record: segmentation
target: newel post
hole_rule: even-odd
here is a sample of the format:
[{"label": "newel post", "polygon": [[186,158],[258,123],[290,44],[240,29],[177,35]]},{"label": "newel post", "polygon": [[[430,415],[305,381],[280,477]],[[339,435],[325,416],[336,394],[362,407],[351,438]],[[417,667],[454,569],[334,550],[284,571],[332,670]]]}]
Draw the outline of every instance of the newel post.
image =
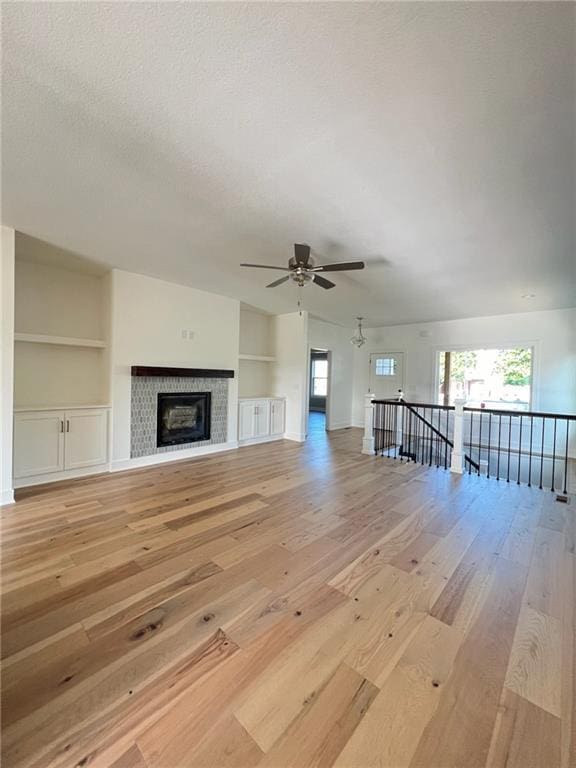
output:
[{"label": "newel post", "polygon": [[364,417],[364,432],[362,450],[362,454],[373,455],[374,453],[375,445],[373,428],[374,424],[374,415],[373,394],[365,394]]},{"label": "newel post", "polygon": [[455,401],[453,441],[454,445],[452,450],[451,459],[450,471],[456,473],[462,474],[464,471],[464,466],[465,458],[463,442],[464,430],[464,414],[463,410],[466,400],[464,399],[456,399]]}]

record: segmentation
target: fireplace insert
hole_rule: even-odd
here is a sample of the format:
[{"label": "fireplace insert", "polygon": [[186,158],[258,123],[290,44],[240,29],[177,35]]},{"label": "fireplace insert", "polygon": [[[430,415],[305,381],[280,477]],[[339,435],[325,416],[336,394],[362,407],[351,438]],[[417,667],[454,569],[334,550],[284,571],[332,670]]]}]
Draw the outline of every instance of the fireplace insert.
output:
[{"label": "fireplace insert", "polygon": [[203,393],[158,393],[157,420],[157,446],[161,447],[206,440],[210,439],[211,392]]}]

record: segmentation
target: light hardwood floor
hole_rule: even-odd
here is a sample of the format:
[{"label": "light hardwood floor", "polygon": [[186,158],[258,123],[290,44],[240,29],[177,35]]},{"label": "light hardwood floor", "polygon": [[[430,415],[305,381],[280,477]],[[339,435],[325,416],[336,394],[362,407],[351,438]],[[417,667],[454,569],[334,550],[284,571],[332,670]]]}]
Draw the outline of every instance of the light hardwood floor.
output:
[{"label": "light hardwood floor", "polygon": [[305,446],[283,441],[196,460],[78,481],[22,494],[18,504],[3,509],[3,766],[111,766],[115,768],[274,768],[376,768],[548,768],[576,766],[575,565],[575,506],[556,503],[551,493],[359,454],[360,430],[343,430],[329,435],[317,430]]}]

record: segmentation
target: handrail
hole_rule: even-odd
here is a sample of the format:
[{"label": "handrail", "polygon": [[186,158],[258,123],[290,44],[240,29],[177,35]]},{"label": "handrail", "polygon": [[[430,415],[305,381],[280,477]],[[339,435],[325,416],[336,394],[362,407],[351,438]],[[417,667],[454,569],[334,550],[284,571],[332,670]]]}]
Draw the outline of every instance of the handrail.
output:
[{"label": "handrail", "polygon": [[[531,416],[539,418],[547,418],[566,419],[570,421],[576,421],[576,414],[569,414],[557,412],[519,411],[508,409],[480,408],[468,406],[464,406],[463,410],[471,412],[491,413],[496,415],[517,416]],[[452,411],[455,410],[455,406],[439,404],[433,404],[417,402],[412,402],[395,399],[374,399],[371,401],[375,404],[379,403],[384,404],[426,408]]]},{"label": "handrail", "polygon": [[[428,428],[446,442],[453,449],[455,444],[449,439],[447,435],[442,434],[434,425],[418,412],[414,407],[407,403],[401,403],[408,408],[408,410],[421,420]],[[469,462],[470,466],[474,467],[478,472],[480,469],[480,464],[476,462],[466,454],[464,454],[465,461]]]}]

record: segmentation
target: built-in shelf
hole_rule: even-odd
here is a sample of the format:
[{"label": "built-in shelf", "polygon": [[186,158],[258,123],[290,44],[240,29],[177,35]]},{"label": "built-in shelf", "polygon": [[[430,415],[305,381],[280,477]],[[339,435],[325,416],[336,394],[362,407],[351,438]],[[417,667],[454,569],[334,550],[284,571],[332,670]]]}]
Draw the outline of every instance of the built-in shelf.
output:
[{"label": "built-in shelf", "polygon": [[15,341],[21,342],[67,346],[94,348],[106,348],[105,341],[97,339],[88,339],[48,335],[42,334],[16,333],[14,335]]},{"label": "built-in shelf", "polygon": [[243,354],[242,353],[238,355],[240,360],[246,360],[262,362],[269,362],[271,363],[276,362],[276,357],[272,356],[261,355]]},{"label": "built-in shelf", "polygon": [[13,409],[15,413],[22,412],[35,412],[61,410],[71,411],[72,410],[97,409],[107,409],[111,408],[111,404],[101,404],[87,403],[85,404],[76,404],[72,405],[60,404],[43,405],[21,406],[17,406]]}]

